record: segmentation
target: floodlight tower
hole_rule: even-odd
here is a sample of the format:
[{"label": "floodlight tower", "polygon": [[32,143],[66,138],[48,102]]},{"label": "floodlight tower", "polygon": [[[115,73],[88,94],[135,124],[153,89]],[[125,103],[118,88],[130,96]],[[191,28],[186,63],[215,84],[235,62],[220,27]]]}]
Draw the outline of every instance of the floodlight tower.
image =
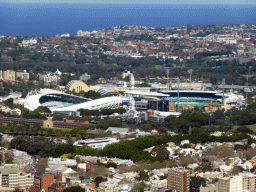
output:
[{"label": "floodlight tower", "polygon": [[249,90],[248,85],[248,74],[246,80],[247,80],[246,85],[246,108],[248,105],[248,88]]},{"label": "floodlight tower", "polygon": [[178,89],[177,96],[178,100],[177,107],[177,112],[179,112],[179,91],[180,81],[179,76],[177,80],[178,82]]},{"label": "floodlight tower", "polygon": [[171,89],[170,88],[169,75],[170,68],[169,70],[169,67],[166,71],[167,75],[167,90]]},{"label": "floodlight tower", "polygon": [[224,106],[225,111],[226,110],[225,107],[225,101],[224,92],[225,78],[222,79],[223,91],[223,95],[222,102]]},{"label": "floodlight tower", "polygon": [[190,78],[190,91],[191,89],[191,81],[192,69],[189,69],[188,74],[189,72]]}]

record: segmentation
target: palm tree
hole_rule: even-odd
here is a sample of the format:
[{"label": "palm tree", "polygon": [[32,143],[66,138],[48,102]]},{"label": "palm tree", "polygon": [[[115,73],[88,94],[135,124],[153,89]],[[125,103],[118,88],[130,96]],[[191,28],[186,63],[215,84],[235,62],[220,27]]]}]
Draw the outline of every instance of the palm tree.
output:
[{"label": "palm tree", "polygon": [[29,134],[30,126],[27,124],[24,125],[25,131],[25,133],[28,135]]}]

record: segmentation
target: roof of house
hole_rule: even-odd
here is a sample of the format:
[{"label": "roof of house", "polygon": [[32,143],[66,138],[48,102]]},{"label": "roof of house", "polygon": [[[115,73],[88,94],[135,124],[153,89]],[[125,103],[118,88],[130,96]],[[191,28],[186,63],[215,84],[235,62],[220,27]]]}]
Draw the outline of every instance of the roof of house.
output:
[{"label": "roof of house", "polygon": [[111,131],[113,133],[117,132],[118,133],[127,133],[129,130],[129,128],[125,128],[113,127],[109,127],[106,131],[106,132]]}]

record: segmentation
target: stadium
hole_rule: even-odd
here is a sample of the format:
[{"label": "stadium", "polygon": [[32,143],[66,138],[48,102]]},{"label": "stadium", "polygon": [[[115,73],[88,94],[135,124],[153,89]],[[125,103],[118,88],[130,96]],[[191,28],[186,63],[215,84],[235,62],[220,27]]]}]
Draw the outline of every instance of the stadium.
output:
[{"label": "stadium", "polygon": [[76,111],[79,109],[91,109],[89,110],[95,109],[99,110],[107,108],[115,108],[119,107],[123,105],[127,105],[130,101],[128,97],[120,96],[118,96],[106,97],[94,100],[89,99],[73,95],[70,95],[63,92],[50,89],[40,89],[42,90],[34,91],[30,92],[26,97],[24,103],[24,107],[32,111],[36,109],[40,106],[44,106],[48,107],[51,111]]}]

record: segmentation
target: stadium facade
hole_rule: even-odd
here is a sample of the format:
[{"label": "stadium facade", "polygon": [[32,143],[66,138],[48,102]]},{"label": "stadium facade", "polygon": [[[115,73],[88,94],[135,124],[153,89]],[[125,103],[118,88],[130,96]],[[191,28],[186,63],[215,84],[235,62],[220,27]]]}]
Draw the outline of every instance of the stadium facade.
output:
[{"label": "stadium facade", "polygon": [[89,99],[73,95],[67,94],[63,92],[50,89],[40,89],[42,90],[35,91],[31,91],[26,97],[24,103],[24,107],[32,111],[36,109],[40,106],[44,106],[48,107],[51,111],[76,111],[79,109],[88,109],[92,110],[95,109],[100,110],[106,108],[116,108],[129,103],[129,98],[124,96],[118,96],[106,97],[94,100]]}]

